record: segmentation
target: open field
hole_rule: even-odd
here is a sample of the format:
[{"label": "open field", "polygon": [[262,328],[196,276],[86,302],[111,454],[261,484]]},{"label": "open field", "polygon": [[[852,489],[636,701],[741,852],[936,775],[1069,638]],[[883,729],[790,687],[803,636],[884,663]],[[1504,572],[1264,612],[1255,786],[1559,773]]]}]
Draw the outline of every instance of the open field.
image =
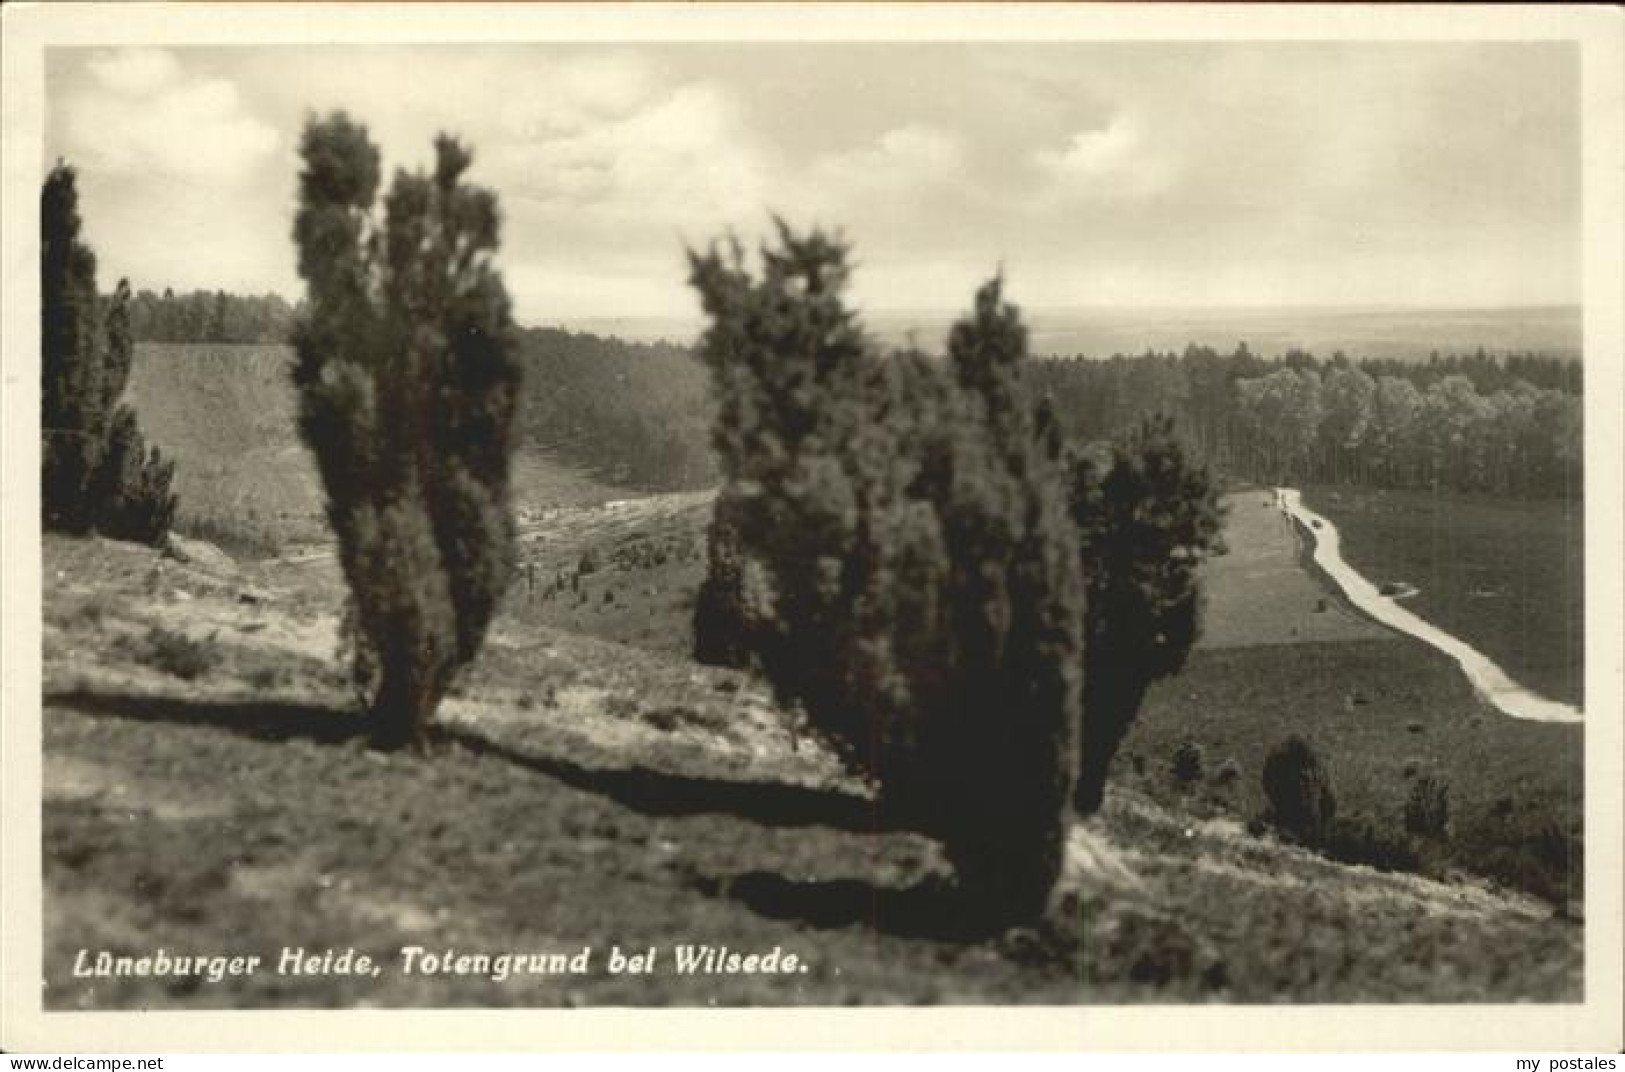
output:
[{"label": "open field", "polygon": [[1556,699],[1583,706],[1584,612],[1584,503],[1560,499],[1527,501],[1449,494],[1321,488],[1305,490],[1306,502],[1339,526],[1345,559],[1376,583],[1401,579],[1418,587],[1420,593],[1407,601],[1408,609],[1478,648],[1525,686]]},{"label": "open field", "polygon": [[[1449,884],[1343,866],[1245,832],[1237,821],[1165,806],[1137,787],[1114,787],[1104,815],[1076,832],[1058,911],[1042,925],[984,938],[964,931],[935,844],[908,831],[879,829],[866,792],[749,677],[503,615],[474,671],[447,705],[440,743],[428,757],[382,755],[365,748],[332,657],[338,598],[323,564],[202,571],[127,545],[46,539],[45,865],[48,1007],[655,1004],[1165,1001],[1560,1000],[1578,995],[1581,931],[1546,904],[1469,880]],[[386,966],[377,979],[259,974],[221,981],[73,978],[76,951],[237,950],[275,960],[283,945],[369,951]],[[596,951],[588,972],[560,977],[423,976],[398,970],[401,948]],[[774,977],[672,973],[672,946],[708,942],[741,951],[795,952],[808,969]],[[606,972],[605,959],[613,945],[662,955],[653,979]],[[607,510],[554,514],[561,532],[603,526]],[[693,504],[621,509],[668,523]]]}]

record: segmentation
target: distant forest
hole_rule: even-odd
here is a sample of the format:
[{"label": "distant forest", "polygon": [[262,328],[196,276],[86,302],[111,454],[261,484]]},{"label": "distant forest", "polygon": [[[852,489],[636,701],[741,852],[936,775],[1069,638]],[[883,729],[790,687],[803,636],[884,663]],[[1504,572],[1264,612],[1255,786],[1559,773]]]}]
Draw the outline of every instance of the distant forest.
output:
[{"label": "distant forest", "polygon": [[254,344],[286,342],[296,312],[295,307],[278,295],[248,296],[201,290],[179,294],[167,289],[160,295],[150,290],[137,291],[130,301],[131,331],[136,342],[169,343],[217,343]]},{"label": "distant forest", "polygon": [[[1207,347],[1104,359],[1050,358],[1033,362],[1027,381],[1040,395],[1048,395],[1069,437],[1083,443],[1119,437],[1150,412],[1173,415],[1184,439],[1221,472],[1244,480],[1297,483],[1347,483],[1396,488],[1433,487],[1532,497],[1580,497],[1583,471],[1582,364],[1535,354],[1435,355],[1426,362],[1335,356],[1325,360],[1298,350],[1267,359],[1241,345],[1226,355]],[[521,351],[526,370],[521,436],[607,481],[628,487],[671,490],[707,487],[718,479],[708,434],[713,403],[703,371],[688,347],[666,342],[636,343],[554,328],[524,329]],[[132,335],[141,343],[285,343],[297,310],[277,295],[241,296],[209,291],[159,295],[144,289],[130,301]]]},{"label": "distant forest", "polygon": [[1175,416],[1182,434],[1217,470],[1240,478],[1277,483],[1349,483],[1388,488],[1437,488],[1533,497],[1581,495],[1583,466],[1581,364],[1537,355],[1435,357],[1424,363],[1378,360],[1321,359],[1297,350],[1271,361],[1250,352],[1244,344],[1228,355],[1194,345],[1181,354],[1150,354],[1099,361],[1056,359],[1035,363],[1028,380],[1049,397],[1072,439],[1112,439],[1129,429],[1144,412],[1160,411]]}]

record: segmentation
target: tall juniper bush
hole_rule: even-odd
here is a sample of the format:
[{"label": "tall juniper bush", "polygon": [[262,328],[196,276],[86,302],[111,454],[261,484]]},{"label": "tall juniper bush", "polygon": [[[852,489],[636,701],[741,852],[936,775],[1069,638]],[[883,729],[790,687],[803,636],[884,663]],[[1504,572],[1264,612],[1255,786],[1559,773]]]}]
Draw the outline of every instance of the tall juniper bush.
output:
[{"label": "tall juniper bush", "polygon": [[1203,558],[1219,549],[1221,519],[1216,490],[1207,470],[1189,460],[1168,417],[1148,417],[1103,458],[1093,451],[1081,451],[1073,461],[1071,507],[1081,537],[1080,552],[1088,586],[1081,764],[1076,792],[1077,811],[1088,816],[1101,807],[1109,767],[1152,682],[1180,670],[1199,631],[1201,599],[1197,570]]},{"label": "tall juniper bush", "polygon": [[133,362],[129,285],[121,279],[109,303],[97,296],[95,253],[82,238],[75,170],[60,162],[48,175],[41,194],[42,455],[42,517],[46,528],[82,534],[96,529],[109,536],[158,544],[167,536],[177,503],[170,490],[175,466],[155,448],[147,451],[133,409],[118,403],[127,385]]},{"label": "tall juniper bush", "polygon": [[295,234],[309,306],[294,332],[301,432],[316,456],[348,586],[358,663],[375,670],[374,737],[381,746],[419,745],[456,672],[476,655],[513,569],[514,526],[509,499],[512,428],[520,377],[509,298],[491,259],[499,242],[499,211],[493,193],[462,182],[472,154],[450,136],[437,138],[433,173],[397,171],[378,220],[373,209],[380,182],[379,153],[362,126],[339,113],[307,125],[301,147],[303,160]]},{"label": "tall juniper bush", "polygon": [[940,838],[955,869],[969,918],[981,927],[1031,918],[1043,910],[1059,875],[1078,750],[1083,597],[1076,533],[1067,515],[1058,437],[1033,414],[1021,382],[1026,332],[997,279],[978,291],[973,312],[952,329],[947,363],[913,354],[881,355],[842,300],[849,276],[845,243],[824,233],[798,234],[780,223],[776,243],[763,250],[760,279],[753,277],[737,244],[692,256],[692,278],[710,322],[699,346],[720,403],[714,437],[725,479],[717,508],[744,558],[763,565],[772,591],[772,618],[748,631],[755,656],[780,695],[803,703],[811,720],[851,763],[876,779],[888,810]]}]

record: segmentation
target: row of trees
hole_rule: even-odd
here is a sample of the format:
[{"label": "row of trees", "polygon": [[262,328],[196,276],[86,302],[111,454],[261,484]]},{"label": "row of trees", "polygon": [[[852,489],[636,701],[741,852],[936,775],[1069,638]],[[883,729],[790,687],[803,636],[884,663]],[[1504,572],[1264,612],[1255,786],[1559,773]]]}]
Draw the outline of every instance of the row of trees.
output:
[{"label": "row of trees", "polygon": [[842,301],[849,274],[845,245],[823,234],[799,235],[780,225],[777,245],[762,250],[761,277],[752,276],[737,245],[692,257],[693,279],[711,324],[699,343],[718,398],[714,439],[725,475],[711,532],[711,568],[696,608],[696,653],[703,658],[753,659],[785,699],[798,702],[845,758],[877,781],[887,810],[942,840],[975,923],[994,926],[1040,913],[1057,879],[1071,815],[1099,808],[1109,763],[1151,680],[1178,668],[1197,631],[1196,564],[1217,542],[1218,512],[1211,482],[1185,458],[1168,422],[1150,422],[1105,455],[1067,456],[1052,407],[1029,399],[1025,328],[997,278],[978,291],[972,312],[951,330],[946,363],[917,353],[881,354]]},{"label": "row of trees", "polygon": [[1361,369],[1335,368],[1326,373],[1285,368],[1261,377],[1236,381],[1235,409],[1239,434],[1231,445],[1230,462],[1240,471],[1271,481],[1358,483],[1386,487],[1448,487],[1456,490],[1539,496],[1557,493],[1578,494],[1582,484],[1583,448],[1581,398],[1562,391],[1538,388],[1521,381],[1488,395],[1480,393],[1465,375],[1450,375],[1421,390],[1400,376],[1372,377]]},{"label": "row of trees", "polygon": [[41,192],[42,520],[45,528],[79,534],[95,530],[116,538],[159,543],[166,537],[177,506],[170,489],[174,466],[155,448],[148,452],[132,408],[119,402],[129,378],[133,354],[130,288],[122,279],[108,300],[97,296],[95,253],[82,238],[75,171],[61,162],[48,175]]},{"label": "row of trees", "polygon": [[280,296],[272,293],[259,296],[230,294],[223,291],[199,290],[177,294],[167,287],[161,295],[147,289],[138,290],[129,301],[130,330],[136,342],[172,343],[272,344],[288,342],[296,314],[296,309]]},{"label": "row of trees", "polygon": [[1088,440],[1119,434],[1150,412],[1176,415],[1189,441],[1211,465],[1247,479],[1301,482],[1351,482],[1388,487],[1433,487],[1532,496],[1579,492],[1583,476],[1582,399],[1567,387],[1544,387],[1510,374],[1513,368],[1544,382],[1567,383],[1560,370],[1579,366],[1527,356],[1501,363],[1486,357],[1411,365],[1394,362],[1321,361],[1297,351],[1276,362],[1263,360],[1243,346],[1227,355],[1194,345],[1178,356],[1150,354],[1104,361],[1048,360],[1034,367],[1034,389],[1055,399],[1056,410],[1072,435]]}]

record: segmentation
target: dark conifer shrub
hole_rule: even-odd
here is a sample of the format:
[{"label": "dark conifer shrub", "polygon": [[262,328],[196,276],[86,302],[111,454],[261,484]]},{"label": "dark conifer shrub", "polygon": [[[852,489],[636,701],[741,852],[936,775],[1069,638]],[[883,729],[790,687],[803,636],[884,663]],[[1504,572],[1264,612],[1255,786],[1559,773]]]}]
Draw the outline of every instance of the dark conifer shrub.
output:
[{"label": "dark conifer shrub", "polygon": [[1278,745],[1267,755],[1262,774],[1262,783],[1269,805],[1268,819],[1280,831],[1302,844],[1313,847],[1324,844],[1336,815],[1336,801],[1328,771],[1310,744],[1294,734]]},{"label": "dark conifer shrub", "polygon": [[103,408],[105,391],[104,355],[99,334],[95,254],[82,239],[74,169],[60,163],[47,175],[41,198],[42,449],[42,511],[45,528],[81,533],[89,531],[95,520],[88,491],[103,451],[108,415]]},{"label": "dark conifer shrub", "polygon": [[854,765],[876,778],[889,809],[942,839],[977,923],[995,926],[1041,913],[1059,874],[1076,760],[1082,611],[1077,542],[1061,491],[1058,435],[1034,418],[1020,382],[1026,332],[997,279],[978,292],[973,313],[951,331],[948,365],[913,354],[881,356],[841,299],[849,277],[844,243],[818,232],[800,236],[781,224],[777,244],[763,250],[762,277],[752,278],[739,247],[692,256],[692,277],[710,321],[699,350],[711,371],[719,408],[714,437],[725,479],[717,510],[735,530],[743,559],[761,563],[772,594],[772,617],[750,633],[752,650],[780,695],[803,703],[811,720]]},{"label": "dark conifer shrub", "polygon": [[1203,778],[1205,761],[1203,749],[1194,741],[1186,740],[1176,748],[1169,766],[1174,779],[1183,785],[1189,786]]},{"label": "dark conifer shrub", "polygon": [[1175,433],[1171,417],[1148,417],[1124,440],[1111,447],[1109,457],[1081,451],[1072,462],[1071,509],[1078,531],[1087,590],[1082,756],[1075,801],[1079,814],[1090,815],[1100,808],[1111,761],[1154,680],[1179,672],[1198,633],[1201,598],[1197,572],[1202,559],[1218,550],[1221,519],[1216,488],[1206,468],[1190,460]]},{"label": "dark conifer shrub", "polygon": [[42,515],[45,527],[81,534],[95,528],[112,537],[161,544],[166,537],[177,505],[170,489],[174,464],[163,461],[156,450],[148,457],[132,410],[117,406],[129,379],[133,358],[129,283],[121,279],[104,314],[96,290],[94,252],[82,240],[74,170],[60,163],[48,174],[41,197],[42,398]]},{"label": "dark conifer shrub", "polygon": [[747,577],[748,564],[736,528],[723,511],[730,500],[720,500],[715,509],[708,533],[707,573],[697,593],[692,620],[695,660],[703,664],[738,669],[750,667],[754,642],[752,632],[760,624],[752,621],[752,609],[748,606]]},{"label": "dark conifer shrub", "polygon": [[1407,832],[1419,836],[1436,838],[1445,836],[1449,826],[1449,791],[1446,783],[1432,775],[1424,775],[1411,785],[1404,808],[1404,824]]},{"label": "dark conifer shrub", "polygon": [[514,566],[514,527],[509,500],[511,430],[520,377],[508,296],[491,259],[499,243],[499,214],[494,194],[461,181],[472,155],[452,137],[437,137],[434,172],[397,172],[376,219],[380,156],[363,127],[339,113],[306,126],[295,236],[308,305],[294,333],[301,433],[315,454],[353,603],[356,664],[378,680],[372,706],[380,746],[421,745],[434,711],[456,672],[476,655]]},{"label": "dark conifer shrub", "polygon": [[99,530],[110,537],[157,545],[164,541],[174,520],[178,498],[170,492],[175,462],[165,459],[157,446],[147,450],[134,413],[128,406],[120,406],[115,413],[93,491],[99,516],[97,524]]}]

